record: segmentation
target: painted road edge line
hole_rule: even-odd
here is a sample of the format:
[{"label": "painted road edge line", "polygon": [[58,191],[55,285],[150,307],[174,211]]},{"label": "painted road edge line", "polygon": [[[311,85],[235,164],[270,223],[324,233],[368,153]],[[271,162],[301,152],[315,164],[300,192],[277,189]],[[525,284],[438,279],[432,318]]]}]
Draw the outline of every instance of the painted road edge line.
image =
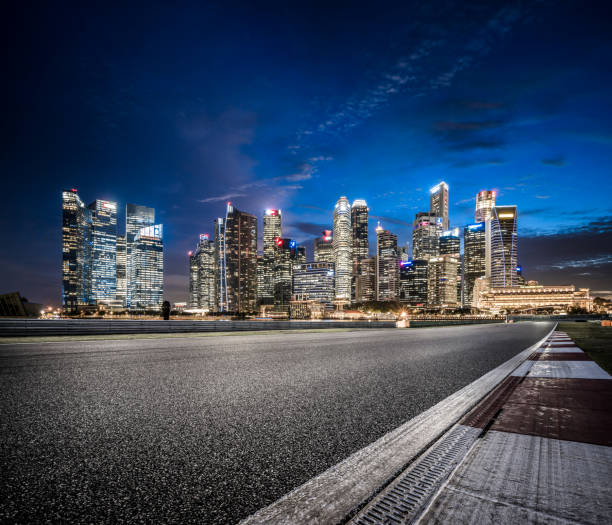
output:
[{"label": "painted road edge line", "polygon": [[556,328],[556,323],[545,337],[507,361],[422,413],[303,484],[273,503],[241,521],[241,525],[275,524],[342,523],[364,504],[385,485],[399,475],[411,461],[446,432],[489,393],[521,363],[549,338]]}]

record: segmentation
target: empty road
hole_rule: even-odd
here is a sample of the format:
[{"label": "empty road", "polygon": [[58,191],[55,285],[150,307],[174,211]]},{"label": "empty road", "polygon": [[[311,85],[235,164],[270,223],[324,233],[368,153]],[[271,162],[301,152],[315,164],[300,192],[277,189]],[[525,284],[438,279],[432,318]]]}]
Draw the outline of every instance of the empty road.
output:
[{"label": "empty road", "polygon": [[391,329],[345,332],[146,339],[0,345],[0,522],[97,522],[234,523],[266,505],[476,379],[543,337],[552,327],[552,323],[521,323],[512,325],[486,325],[400,330]]}]

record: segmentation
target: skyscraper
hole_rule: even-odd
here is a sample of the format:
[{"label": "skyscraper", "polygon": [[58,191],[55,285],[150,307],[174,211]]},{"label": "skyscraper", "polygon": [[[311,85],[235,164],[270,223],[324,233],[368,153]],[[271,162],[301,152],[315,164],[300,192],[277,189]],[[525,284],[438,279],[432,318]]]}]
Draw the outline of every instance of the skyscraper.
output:
[{"label": "skyscraper", "polygon": [[130,296],[130,309],[137,310],[160,310],[163,302],[163,228],[161,224],[141,228],[133,239],[131,256],[132,262],[132,281],[127,284]]},{"label": "skyscraper", "polygon": [[272,304],[274,299],[273,271],[275,247],[275,239],[282,237],[282,215],[281,210],[271,209],[266,209],[263,218],[263,253],[261,273],[262,281],[261,289],[258,289],[258,299],[261,304]]},{"label": "skyscraper", "polygon": [[420,212],[415,215],[415,219],[413,223],[412,244],[412,259],[426,259],[439,255],[439,238],[442,232],[442,218],[427,212]]},{"label": "skyscraper", "polygon": [[368,230],[368,214],[369,210],[366,201],[362,199],[356,199],[353,203],[351,209],[352,257],[352,299],[356,301],[357,283],[357,278],[361,273],[361,261],[368,258],[369,253]]},{"label": "skyscraper", "polygon": [[464,271],[463,275],[464,279],[463,292],[463,305],[469,307],[473,305],[473,296],[475,283],[478,278],[486,276],[486,267],[485,226],[483,221],[478,223],[469,225],[464,228]]},{"label": "skyscraper", "polygon": [[334,209],[333,220],[333,250],[335,266],[336,282],[336,300],[349,302],[351,298],[351,280],[352,268],[351,245],[351,223],[350,206],[346,197],[343,196],[338,199]]},{"label": "skyscraper", "polygon": [[78,195],[76,189],[62,191],[62,303],[64,311],[73,312],[80,306],[89,304],[91,287],[90,272],[91,236],[91,211],[85,207],[83,202]]},{"label": "skyscraper", "polygon": [[216,299],[217,311],[222,312],[228,312],[227,282],[226,259],[225,232],[225,218],[218,218],[214,220],[215,240],[215,258],[216,278],[217,282],[216,289]]},{"label": "skyscraper", "polygon": [[254,215],[240,211],[229,202],[227,205],[223,236],[224,256],[220,263],[221,273],[221,286],[225,288],[220,295],[227,298],[227,311],[241,313],[252,312],[256,311],[257,281],[257,220]]},{"label": "skyscraper", "polygon": [[91,239],[92,243],[91,252],[91,299],[94,304],[108,303],[116,301],[117,271],[116,267],[117,239],[117,203],[101,200],[96,200],[88,206],[91,213]]},{"label": "skyscraper", "polygon": [[441,256],[446,255],[451,255],[456,258],[459,262],[457,266],[457,302],[461,305],[462,289],[462,276],[461,253],[460,247],[461,243],[459,233],[459,228],[456,227],[452,229],[442,232],[442,233],[439,239],[439,253]]},{"label": "skyscraper", "polygon": [[155,225],[155,210],[149,207],[128,203],[126,206],[126,270],[127,276],[126,305],[131,308],[132,302],[132,296],[136,287],[135,278],[136,273],[135,260],[135,247],[136,237],[143,228],[149,227]]},{"label": "skyscraper", "polygon": [[379,224],[376,229],[377,241],[377,256],[376,301],[385,301],[396,300],[398,296],[399,272],[399,262],[397,242],[397,236],[385,229]]},{"label": "skyscraper", "polygon": [[314,300],[331,307],[334,299],[335,289],[334,264],[329,262],[300,263],[293,267],[293,276],[292,295],[301,300]]},{"label": "skyscraper", "polygon": [[273,270],[273,279],[274,301],[275,308],[280,307],[288,309],[291,298],[292,290],[293,266],[302,262],[296,241],[277,237],[275,241],[274,263]]},{"label": "skyscraper", "polygon": [[484,222],[490,219],[492,210],[495,205],[495,198],[496,194],[495,191],[484,190],[477,193],[476,199],[475,222],[478,223]]},{"label": "skyscraper", "polygon": [[199,241],[195,252],[189,252],[190,256],[190,276],[189,307],[211,311],[216,311],[217,307],[216,296],[216,286],[217,284],[215,266],[215,246],[208,234],[200,234]]},{"label": "skyscraper", "polygon": [[376,300],[377,279],[377,257],[374,256],[361,261],[361,273],[357,276],[356,293],[356,302],[362,303]]},{"label": "skyscraper", "polygon": [[429,258],[427,271],[428,275],[428,306],[455,306],[459,305],[457,298],[457,269],[460,261],[455,257],[450,255],[445,255],[441,256]]},{"label": "skyscraper", "polygon": [[409,260],[407,261],[400,261],[400,287],[399,298],[401,302],[416,306],[425,306],[428,300],[427,293],[428,286],[427,277],[428,261],[424,260]]},{"label": "skyscraper", "polygon": [[518,265],[517,252],[517,210],[516,206],[495,206],[492,211],[491,226],[491,260],[490,283],[491,287],[499,287],[516,286],[518,281],[516,269]]},{"label": "skyscraper", "polygon": [[441,182],[430,190],[430,214],[442,218],[442,226],[443,230],[449,230],[449,187],[445,182]]},{"label": "skyscraper", "polygon": [[117,236],[116,251],[116,279],[117,283],[115,299],[124,307],[126,306],[127,280],[127,275],[126,260],[127,256],[126,249],[126,238],[124,234],[120,236]]},{"label": "skyscraper", "polygon": [[315,239],[314,242],[314,262],[327,262],[334,263],[334,256],[332,238],[333,240],[332,231],[330,230],[324,230],[322,236]]}]

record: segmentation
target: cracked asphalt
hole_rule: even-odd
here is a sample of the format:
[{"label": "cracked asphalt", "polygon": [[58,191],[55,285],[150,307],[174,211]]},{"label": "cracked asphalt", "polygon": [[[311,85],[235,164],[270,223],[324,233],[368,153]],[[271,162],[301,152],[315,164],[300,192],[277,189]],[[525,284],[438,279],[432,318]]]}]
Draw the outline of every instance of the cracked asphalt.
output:
[{"label": "cracked asphalt", "polygon": [[551,322],[399,330],[395,329],[219,337],[91,341],[0,345],[0,522],[127,523],[234,523],[275,500],[476,379],[543,337],[553,327]]}]

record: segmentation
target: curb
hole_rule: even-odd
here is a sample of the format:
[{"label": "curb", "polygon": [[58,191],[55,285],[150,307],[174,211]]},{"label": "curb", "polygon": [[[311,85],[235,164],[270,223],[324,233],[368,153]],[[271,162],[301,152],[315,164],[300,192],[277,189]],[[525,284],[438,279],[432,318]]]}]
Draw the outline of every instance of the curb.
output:
[{"label": "curb", "polygon": [[556,330],[556,323],[546,336],[504,363],[417,416],[287,494],[275,502],[241,521],[241,525],[301,523],[345,523],[370,501],[378,492],[392,481],[413,461],[453,426],[523,362],[537,348]]}]

